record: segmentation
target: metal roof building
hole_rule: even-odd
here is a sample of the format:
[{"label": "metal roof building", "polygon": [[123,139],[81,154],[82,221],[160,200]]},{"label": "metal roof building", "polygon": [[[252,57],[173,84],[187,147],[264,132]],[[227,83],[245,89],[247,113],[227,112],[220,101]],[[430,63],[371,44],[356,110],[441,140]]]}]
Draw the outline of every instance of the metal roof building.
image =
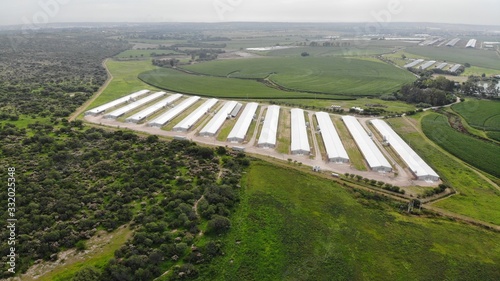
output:
[{"label": "metal roof building", "polygon": [[462,66],[459,64],[455,64],[452,68],[451,66],[450,72],[457,72]]},{"label": "metal roof building", "polygon": [[113,111],[109,113],[104,116],[105,118],[114,119],[118,118],[126,113],[138,108],[144,105],[165,95],[167,94],[164,92],[158,92],[144,98],[138,100],[125,106]]},{"label": "metal roof building", "polygon": [[239,103],[238,103],[231,112],[230,115],[233,119],[234,118],[238,115],[241,110],[243,106],[243,104]]},{"label": "metal roof building", "polygon": [[280,107],[276,105],[272,105],[267,108],[267,111],[264,123],[261,132],[258,142],[259,147],[273,148],[276,146],[276,142],[278,125],[280,111]]},{"label": "metal roof building", "polygon": [[418,180],[435,181],[439,181],[439,175],[417,154],[415,152],[387,123],[379,119],[375,119],[370,121],[373,125],[380,133],[384,138],[394,149],[408,166],[412,173],[416,176]]},{"label": "metal roof building", "polygon": [[437,66],[435,67],[438,69],[442,69],[448,65],[447,63],[441,63]]},{"label": "metal roof building", "polygon": [[127,122],[137,123],[151,115],[155,113],[169,105],[182,97],[182,94],[174,94],[163,100],[133,115],[126,119],[126,123]]},{"label": "metal roof building", "polygon": [[375,171],[384,172],[389,172],[393,170],[390,164],[379,149],[374,142],[363,128],[356,118],[352,116],[343,116],[342,119],[355,141],[357,145],[371,169]]},{"label": "metal roof building", "polygon": [[414,61],[409,63],[404,66],[404,68],[411,68],[425,61],[422,59],[416,59],[418,60],[414,60]]},{"label": "metal roof building", "polygon": [[189,115],[179,123],[178,124],[174,126],[173,131],[178,131],[185,132],[187,131],[212,108],[218,101],[218,99],[212,98],[213,99],[209,99]]},{"label": "metal roof building", "polygon": [[318,126],[320,130],[323,141],[327,154],[328,160],[332,162],[345,163],[349,162],[349,158],[347,153],[335,128],[329,114],[325,112],[318,112],[315,114],[318,122]]},{"label": "metal roof building", "polygon": [[466,48],[475,48],[476,46],[477,40],[475,39],[470,39],[466,45]]},{"label": "metal roof building", "polygon": [[122,104],[131,100],[133,101],[137,98],[150,92],[149,90],[143,90],[136,92],[121,98],[115,100],[97,107],[85,112],[85,115],[91,115],[95,116],[102,113],[107,112],[105,111],[109,109]]},{"label": "metal roof building", "polygon": [[436,63],[436,61],[431,61],[433,60],[426,62],[420,66],[420,69],[424,70],[430,67]]},{"label": "metal roof building", "polygon": [[165,113],[148,123],[149,126],[160,127],[164,126],[167,123],[173,119],[178,115],[184,111],[198,101],[201,98],[198,96],[193,96],[185,100],[175,107],[171,109]]},{"label": "metal roof building", "polygon": [[234,109],[239,103],[235,101],[229,101],[224,104],[224,105],[217,113],[205,126],[200,132],[201,137],[202,136],[214,136]]},{"label": "metal roof building", "polygon": [[256,111],[258,107],[258,103],[251,102],[247,104],[241,115],[235,125],[231,131],[228,136],[227,141],[232,142],[243,142],[253,119],[255,115]]},{"label": "metal roof building", "polygon": [[301,109],[295,108],[291,110],[291,154],[310,154],[310,146],[308,138],[307,129],[304,115],[304,111]]},{"label": "metal roof building", "polygon": [[456,45],[461,39],[459,38],[455,38],[451,40],[445,45],[451,47],[452,47]]}]

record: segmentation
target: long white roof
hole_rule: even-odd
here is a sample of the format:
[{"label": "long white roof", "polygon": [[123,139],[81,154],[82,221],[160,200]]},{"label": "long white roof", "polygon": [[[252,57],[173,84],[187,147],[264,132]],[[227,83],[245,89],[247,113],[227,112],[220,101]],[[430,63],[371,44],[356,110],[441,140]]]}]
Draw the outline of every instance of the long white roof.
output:
[{"label": "long white roof", "polygon": [[426,62],[419,67],[423,70],[424,70],[428,68],[436,63],[437,62],[432,60],[427,62]]},{"label": "long white roof", "polygon": [[212,98],[213,99],[209,99],[194,111],[175,126],[174,126],[173,130],[188,130],[205,114],[218,102],[218,99]]},{"label": "long white roof", "polygon": [[308,138],[307,129],[305,120],[304,115],[304,111],[301,109],[295,108],[291,110],[291,152],[297,151],[306,152],[310,152],[310,146]]},{"label": "long white roof", "polygon": [[319,127],[321,131],[321,135],[325,146],[328,157],[328,159],[332,159],[339,158],[349,160],[348,155],[334,126],[329,114],[325,112],[316,112],[316,118],[318,122]]},{"label": "long white roof", "polygon": [[390,144],[414,173],[417,177],[426,176],[430,176],[439,177],[435,171],[398,135],[387,123],[382,120],[375,119],[370,121],[373,125],[380,133]]},{"label": "long white roof", "polygon": [[418,60],[414,60],[414,61],[409,63],[404,66],[406,68],[410,68],[415,66],[425,61],[422,59],[416,59]]},{"label": "long white roof", "polygon": [[175,101],[181,98],[183,94],[174,94],[163,100],[133,115],[126,119],[126,121],[133,121],[138,122],[147,117],[153,114],[159,110],[170,104]]},{"label": "long white roof", "polygon": [[342,119],[353,137],[357,145],[361,151],[368,164],[372,169],[378,167],[383,167],[392,168],[390,164],[379,149],[374,142],[369,136],[355,117],[351,116],[343,116]]},{"label": "long white roof", "polygon": [[470,39],[467,44],[466,47],[475,48],[477,41],[476,39]]},{"label": "long white roof", "polygon": [[442,69],[448,65],[448,63],[441,63],[435,68],[440,69]]},{"label": "long white roof", "polygon": [[460,64],[456,64],[452,66],[450,70],[450,72],[456,72],[460,69],[461,65]]},{"label": "long white roof", "polygon": [[105,115],[106,118],[117,118],[123,115],[128,112],[129,112],[146,104],[167,94],[164,92],[158,92],[144,98],[138,100],[111,112],[110,113]]},{"label": "long white roof", "polygon": [[121,98],[112,101],[92,109],[86,112],[86,114],[90,114],[95,115],[102,113],[111,108],[117,106],[130,100],[133,100],[138,97],[146,94],[150,92],[149,90],[143,90],[136,92]]},{"label": "long white roof", "polygon": [[280,107],[276,105],[272,105],[267,108],[267,111],[264,123],[261,132],[258,143],[260,146],[265,144],[270,145],[276,145],[276,141],[278,124],[279,119]]},{"label": "long white roof", "polygon": [[185,100],[175,107],[171,109],[165,113],[148,123],[151,126],[162,126],[166,124],[166,123],[170,121],[189,107],[198,101],[201,98],[198,96],[193,96]]},{"label": "long white roof", "polygon": [[252,121],[256,111],[258,107],[258,103],[257,103],[251,102],[253,103],[248,103],[242,113],[235,125],[231,131],[228,136],[228,139],[244,139],[247,133]]},{"label": "long white roof", "polygon": [[200,132],[200,134],[208,134],[213,135],[218,131],[232,111],[239,103],[235,101],[229,101],[224,104],[224,105],[217,113],[207,124]]}]

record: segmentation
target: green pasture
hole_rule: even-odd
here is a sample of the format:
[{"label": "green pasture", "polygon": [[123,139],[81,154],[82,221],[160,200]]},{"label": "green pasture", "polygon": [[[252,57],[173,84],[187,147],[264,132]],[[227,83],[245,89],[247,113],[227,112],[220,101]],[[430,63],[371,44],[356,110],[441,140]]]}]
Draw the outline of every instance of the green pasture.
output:
[{"label": "green pasture", "polygon": [[187,70],[208,75],[235,78],[241,78],[262,79],[267,77],[277,84],[286,88],[299,91],[306,91],[342,95],[368,96],[389,93],[400,88],[402,84],[409,83],[416,79],[411,73],[399,69],[385,63],[371,60],[339,57],[288,57],[286,58],[261,58],[215,61],[186,66]]},{"label": "green pasture", "polygon": [[108,86],[103,92],[87,109],[91,109],[98,106],[143,89],[155,90],[155,88],[137,79],[137,75],[142,72],[158,68],[153,66],[149,60],[145,61],[121,61],[107,60],[107,66],[113,77],[113,79]]},{"label": "green pasture", "polygon": [[465,102],[459,103],[452,106],[452,109],[466,119],[467,123],[473,127],[477,129],[489,131],[500,131],[500,102],[498,101],[467,99]]},{"label": "green pasture", "polygon": [[[414,118],[397,118],[387,119],[387,121],[396,132],[438,173],[443,180],[457,190],[458,194],[433,204],[436,206],[457,213],[495,224],[500,225],[500,191],[495,188],[484,178],[474,171],[466,164],[455,157],[428,139],[421,131],[417,131],[409,124],[412,123],[420,129],[420,120],[428,116],[437,116],[434,113],[426,112],[414,116]],[[436,135],[449,133],[444,131],[439,127],[435,127]]]},{"label": "green pasture", "polygon": [[499,234],[476,227],[442,219],[409,216],[395,212],[390,203],[377,198],[367,199],[360,192],[343,188],[330,180],[324,179],[289,168],[283,168],[259,161],[254,161],[242,184],[243,189],[241,203],[232,218],[232,229],[225,238],[224,256],[216,258],[199,276],[197,280],[499,280],[500,253]]},{"label": "green pasture", "polygon": [[[196,75],[188,74],[174,69],[166,68],[162,68],[144,72],[139,75],[139,79],[152,86],[167,90],[188,94],[198,95],[211,97],[248,99],[263,98],[267,99],[282,98],[292,99],[299,98],[304,99],[311,98],[315,98],[314,94],[306,93],[282,91],[274,88],[269,87],[255,80],[249,80],[219,77]],[[323,94],[321,95],[316,95],[318,98],[331,99],[344,99],[347,97],[331,94]]]}]

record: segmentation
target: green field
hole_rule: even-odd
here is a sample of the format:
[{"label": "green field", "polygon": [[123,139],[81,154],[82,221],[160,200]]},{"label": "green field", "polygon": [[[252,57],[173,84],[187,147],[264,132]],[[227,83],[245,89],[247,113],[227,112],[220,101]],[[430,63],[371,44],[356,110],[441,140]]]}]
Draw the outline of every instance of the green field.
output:
[{"label": "green field", "polygon": [[473,218],[499,225],[500,225],[500,191],[496,189],[485,178],[480,176],[478,172],[473,171],[470,167],[431,141],[427,139],[421,131],[417,131],[410,123],[418,127],[421,119],[429,115],[434,115],[434,113],[427,112],[407,118],[394,118],[386,120],[391,126],[430,166],[436,170],[444,182],[451,185],[459,194],[432,204],[438,207]]},{"label": "green field", "polygon": [[275,83],[288,89],[343,95],[368,96],[389,93],[400,88],[402,84],[409,83],[415,79],[411,73],[398,69],[390,65],[374,60],[339,57],[294,57],[278,58],[262,58],[215,61],[186,66],[184,68],[190,71],[207,75],[235,78],[243,78],[262,79],[267,77]]},{"label": "green field", "polygon": [[345,99],[350,97],[328,94],[320,95],[305,93],[282,91],[274,88],[268,87],[261,83],[254,80],[249,80],[207,76],[203,76],[187,74],[183,72],[168,68],[158,69],[144,72],[139,75],[139,78],[149,84],[162,89],[188,94],[193,94],[204,96],[226,98],[241,98],[239,99],[254,98],[268,99],[275,98],[289,98],[312,99],[318,96],[318,98],[339,99]]},{"label": "green field", "polygon": [[477,49],[469,49],[457,47],[452,48],[444,47],[429,47],[410,47],[406,49],[406,52],[420,56],[427,57],[436,60],[444,61],[462,64],[468,63],[474,66],[496,70],[500,70],[500,57],[494,51],[490,51]]},{"label": "green field", "polygon": [[496,101],[467,99],[467,101],[453,105],[452,109],[466,119],[467,123],[473,127],[477,129],[488,131],[500,131],[500,102]]},{"label": "green field", "polygon": [[427,137],[457,157],[470,164],[496,177],[500,177],[500,157],[495,157],[500,155],[500,145],[491,142],[483,141],[461,133],[455,130],[449,126],[447,118],[445,116],[437,114],[431,114],[422,118],[422,128]]},{"label": "green field", "polygon": [[171,54],[183,54],[172,50],[127,50],[115,56],[116,58],[123,59],[129,59],[133,58],[137,59],[138,58],[149,59],[151,58],[153,53],[160,54],[166,54],[164,55]]},{"label": "green field", "polygon": [[143,89],[155,90],[155,88],[137,79],[137,75],[142,72],[158,68],[153,66],[149,60],[145,61],[120,61],[108,60],[107,67],[113,76],[113,80],[103,92],[87,109],[90,109],[124,96]]},{"label": "green field", "polygon": [[232,219],[232,230],[224,239],[226,243],[225,255],[214,260],[199,276],[197,280],[500,280],[500,253],[499,234],[479,228],[442,219],[411,217],[397,213],[386,203],[373,199],[365,199],[362,194],[341,188],[330,180],[324,179],[292,169],[278,167],[262,162],[254,162],[245,177],[243,184],[244,190],[240,205]]}]

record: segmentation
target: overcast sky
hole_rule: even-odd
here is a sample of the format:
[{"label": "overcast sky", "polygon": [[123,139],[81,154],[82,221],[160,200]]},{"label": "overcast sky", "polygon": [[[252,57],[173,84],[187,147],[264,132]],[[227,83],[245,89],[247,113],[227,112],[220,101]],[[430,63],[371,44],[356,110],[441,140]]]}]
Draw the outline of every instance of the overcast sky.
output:
[{"label": "overcast sky", "polygon": [[60,22],[211,22],[246,21],[303,22],[425,22],[500,25],[500,0],[345,0],[1,0],[0,11],[0,25],[53,23]]}]

